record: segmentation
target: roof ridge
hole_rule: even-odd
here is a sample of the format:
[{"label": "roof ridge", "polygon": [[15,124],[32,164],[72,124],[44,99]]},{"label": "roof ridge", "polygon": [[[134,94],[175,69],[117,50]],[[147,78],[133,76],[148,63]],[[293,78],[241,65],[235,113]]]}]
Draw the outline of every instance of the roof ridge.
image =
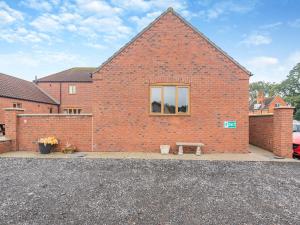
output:
[{"label": "roof ridge", "polygon": [[101,64],[97,69],[97,70],[92,73],[93,74],[100,71],[100,70],[114,58],[130,45],[148,30],[159,20],[165,15],[170,12],[171,13],[179,18],[182,22],[188,26],[215,48],[222,54],[226,57],[250,76],[254,75],[232,57],[230,56],[223,50],[201,32],[195,27],[185,19],[171,7],[170,7],[166,10],[154,20],[147,26],[143,29],[128,42],[122,47],[118,50],[110,57]]}]

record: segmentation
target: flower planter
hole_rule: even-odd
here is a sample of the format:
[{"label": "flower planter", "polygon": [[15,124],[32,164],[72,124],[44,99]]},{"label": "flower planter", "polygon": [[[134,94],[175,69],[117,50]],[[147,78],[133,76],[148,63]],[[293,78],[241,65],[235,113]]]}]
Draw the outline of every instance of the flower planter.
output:
[{"label": "flower planter", "polygon": [[170,146],[171,145],[160,145],[160,148],[161,154],[169,154]]},{"label": "flower planter", "polygon": [[39,149],[41,154],[49,154],[53,148],[53,145],[47,144],[46,145],[42,143],[39,143]]}]

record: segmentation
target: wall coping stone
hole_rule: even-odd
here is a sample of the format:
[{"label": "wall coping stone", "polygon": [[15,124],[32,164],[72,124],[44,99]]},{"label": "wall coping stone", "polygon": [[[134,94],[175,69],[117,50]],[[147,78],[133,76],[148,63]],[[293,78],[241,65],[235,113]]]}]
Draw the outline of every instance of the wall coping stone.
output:
[{"label": "wall coping stone", "polygon": [[85,113],[83,114],[19,114],[16,116],[21,117],[81,117],[86,116],[90,117],[94,114],[90,113]]},{"label": "wall coping stone", "polygon": [[0,137],[0,142],[4,142],[11,141],[11,139],[6,137],[7,136],[2,136],[4,137]]},{"label": "wall coping stone", "polygon": [[21,108],[4,108],[5,111],[25,111],[25,109]]},{"label": "wall coping stone", "polygon": [[282,106],[280,107],[275,107],[274,110],[283,109],[293,109],[294,111],[295,107],[287,106]]},{"label": "wall coping stone", "polygon": [[249,114],[249,117],[261,117],[274,116],[274,114],[273,113],[269,113],[267,114]]}]

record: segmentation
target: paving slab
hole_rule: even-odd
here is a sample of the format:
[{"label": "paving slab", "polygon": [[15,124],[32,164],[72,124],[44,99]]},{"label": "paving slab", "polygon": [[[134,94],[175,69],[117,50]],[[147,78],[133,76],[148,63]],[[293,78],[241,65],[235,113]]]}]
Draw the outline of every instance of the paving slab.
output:
[{"label": "paving slab", "polygon": [[0,153],[0,157],[35,158],[76,158],[80,157],[85,158],[122,159],[157,159],[180,160],[213,160],[240,161],[267,161],[290,162],[300,162],[299,160],[284,158],[286,159],[278,158],[272,153],[268,151],[262,149],[255,146],[249,145],[249,153],[242,154],[234,153],[226,153],[204,154],[198,156],[194,154],[185,154],[181,155],[173,154],[164,155],[159,153],[139,152],[79,152],[72,154],[64,154],[60,152],[56,152],[49,154],[42,155],[38,152],[30,151],[23,151],[9,152],[1,154]]}]

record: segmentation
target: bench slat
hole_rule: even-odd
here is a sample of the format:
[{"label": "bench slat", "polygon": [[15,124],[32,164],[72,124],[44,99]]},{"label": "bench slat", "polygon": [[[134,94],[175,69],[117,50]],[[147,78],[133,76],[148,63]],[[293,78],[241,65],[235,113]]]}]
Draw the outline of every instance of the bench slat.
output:
[{"label": "bench slat", "polygon": [[195,143],[181,142],[176,142],[176,145],[179,146],[204,146],[204,144],[202,143]]}]

